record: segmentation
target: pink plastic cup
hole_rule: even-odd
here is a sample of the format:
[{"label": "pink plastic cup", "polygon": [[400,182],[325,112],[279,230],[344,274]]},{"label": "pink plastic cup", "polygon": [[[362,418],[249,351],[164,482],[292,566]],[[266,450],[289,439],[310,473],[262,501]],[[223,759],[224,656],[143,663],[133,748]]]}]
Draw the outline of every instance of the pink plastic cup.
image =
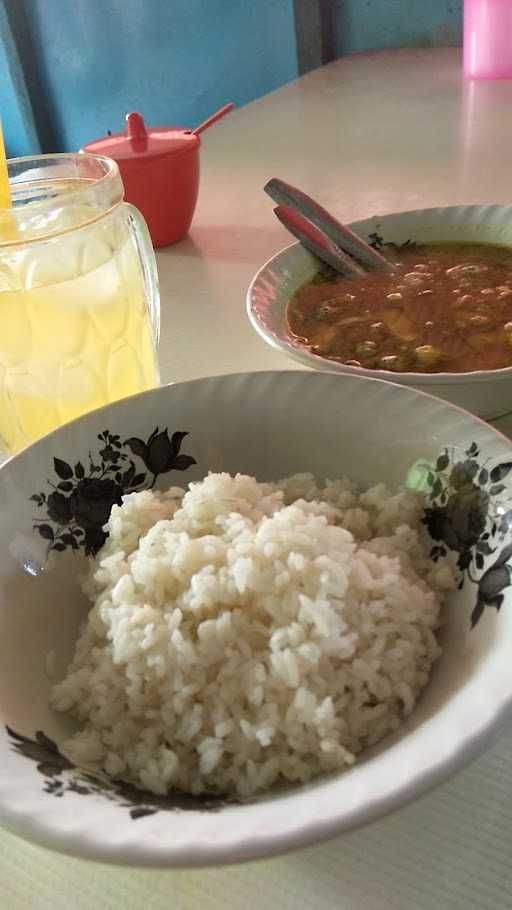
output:
[{"label": "pink plastic cup", "polygon": [[493,79],[512,78],[512,0],[464,0],[463,66],[465,74],[471,77]]}]

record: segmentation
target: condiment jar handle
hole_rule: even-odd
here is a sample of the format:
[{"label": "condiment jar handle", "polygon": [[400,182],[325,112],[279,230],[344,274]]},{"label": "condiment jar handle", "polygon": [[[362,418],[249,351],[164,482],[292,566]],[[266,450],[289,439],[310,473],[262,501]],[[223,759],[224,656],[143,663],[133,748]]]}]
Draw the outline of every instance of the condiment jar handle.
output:
[{"label": "condiment jar handle", "polygon": [[160,304],[158,282],[158,275],[155,256],[148,228],[142,215],[136,207],[126,202],[124,204],[128,210],[129,223],[134,235],[142,270],[155,345],[158,345],[160,333]]}]

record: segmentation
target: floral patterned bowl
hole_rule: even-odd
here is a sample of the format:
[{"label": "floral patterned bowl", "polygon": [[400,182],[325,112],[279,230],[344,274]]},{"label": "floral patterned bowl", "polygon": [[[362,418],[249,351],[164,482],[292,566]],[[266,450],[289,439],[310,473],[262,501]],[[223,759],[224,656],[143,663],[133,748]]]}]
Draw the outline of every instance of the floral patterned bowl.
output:
[{"label": "floral patterned bowl", "polygon": [[[317,372],[286,371],[214,377],[157,389],[103,408],[59,429],[4,464],[0,471],[0,822],[18,834],[55,849],[90,858],[133,865],[176,866],[228,863],[288,850],[358,826],[423,793],[485,748],[496,733],[512,697],[512,444],[477,418],[437,399],[397,385],[371,379]],[[273,792],[246,803],[224,803],[171,794],[162,799],[106,777],[98,770],[74,767],[58,747],[71,732],[70,721],[49,709],[49,694],[53,681],[63,675],[88,606],[79,588],[78,575],[105,539],[104,524],[112,505],[127,491],[200,479],[208,470],[251,473],[262,479],[273,479],[299,471],[312,471],[318,478],[348,476],[365,485],[379,481],[422,489],[426,499],[426,526],[432,538],[432,559],[448,551],[459,572],[459,589],[450,597],[442,637],[443,652],[417,708],[396,734],[368,752],[349,770],[303,786]]]},{"label": "floral patterned bowl", "polygon": [[[316,369],[383,379],[425,391],[465,408],[487,419],[496,418],[512,412],[512,368],[462,373],[401,373],[350,366],[324,358],[311,352],[290,332],[285,318],[287,305],[294,292],[318,271],[319,261],[297,242],[275,255],[258,271],[247,292],[247,311],[250,322],[267,343],[296,360]],[[494,243],[512,247],[512,206],[488,205],[475,205],[425,209],[378,216],[349,225],[355,232],[378,249],[391,245],[457,241],[461,242]]]}]

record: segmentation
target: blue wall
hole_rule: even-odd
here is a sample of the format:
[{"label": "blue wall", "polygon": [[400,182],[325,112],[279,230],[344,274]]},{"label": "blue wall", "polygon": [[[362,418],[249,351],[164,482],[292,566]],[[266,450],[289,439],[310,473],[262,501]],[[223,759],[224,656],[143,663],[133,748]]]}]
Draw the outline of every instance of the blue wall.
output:
[{"label": "blue wall", "polygon": [[40,150],[30,101],[18,53],[18,47],[12,32],[4,3],[0,0],[0,115],[6,140],[6,148],[8,157],[31,154]]},{"label": "blue wall", "polygon": [[293,0],[105,0],[16,0],[16,19],[23,17],[31,32],[26,39],[34,92],[42,91],[41,104],[51,121],[43,145],[56,144],[62,150],[73,150],[106,132],[124,130],[124,116],[128,110],[140,109],[148,123],[194,125],[228,100],[241,105],[289,81],[297,76],[296,47],[293,19]]},{"label": "blue wall", "polygon": [[334,39],[336,56],[373,49],[421,46],[449,46],[462,44],[462,10],[463,0],[336,0],[334,12]]},{"label": "blue wall", "polygon": [[[36,152],[39,141],[44,151],[73,150],[109,131],[121,131],[127,110],[140,109],[149,124],[194,125],[227,101],[245,104],[296,77],[298,71],[292,0],[0,0],[0,67],[0,109],[10,155]],[[331,0],[336,55],[386,47],[460,44],[462,0]],[[5,10],[9,15],[12,35],[6,23]]]}]

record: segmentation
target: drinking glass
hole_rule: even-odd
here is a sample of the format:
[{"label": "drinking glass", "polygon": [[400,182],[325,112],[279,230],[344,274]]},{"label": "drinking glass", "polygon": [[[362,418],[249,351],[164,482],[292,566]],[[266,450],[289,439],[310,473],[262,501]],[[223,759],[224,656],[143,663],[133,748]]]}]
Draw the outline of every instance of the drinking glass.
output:
[{"label": "drinking glass", "polygon": [[123,186],[116,162],[107,158],[80,153],[10,159],[8,163],[12,205],[0,242],[0,446],[5,453],[13,453],[54,428],[91,409],[159,384],[157,349],[159,330],[159,297],[155,257],[146,224],[137,209],[123,201]]}]

